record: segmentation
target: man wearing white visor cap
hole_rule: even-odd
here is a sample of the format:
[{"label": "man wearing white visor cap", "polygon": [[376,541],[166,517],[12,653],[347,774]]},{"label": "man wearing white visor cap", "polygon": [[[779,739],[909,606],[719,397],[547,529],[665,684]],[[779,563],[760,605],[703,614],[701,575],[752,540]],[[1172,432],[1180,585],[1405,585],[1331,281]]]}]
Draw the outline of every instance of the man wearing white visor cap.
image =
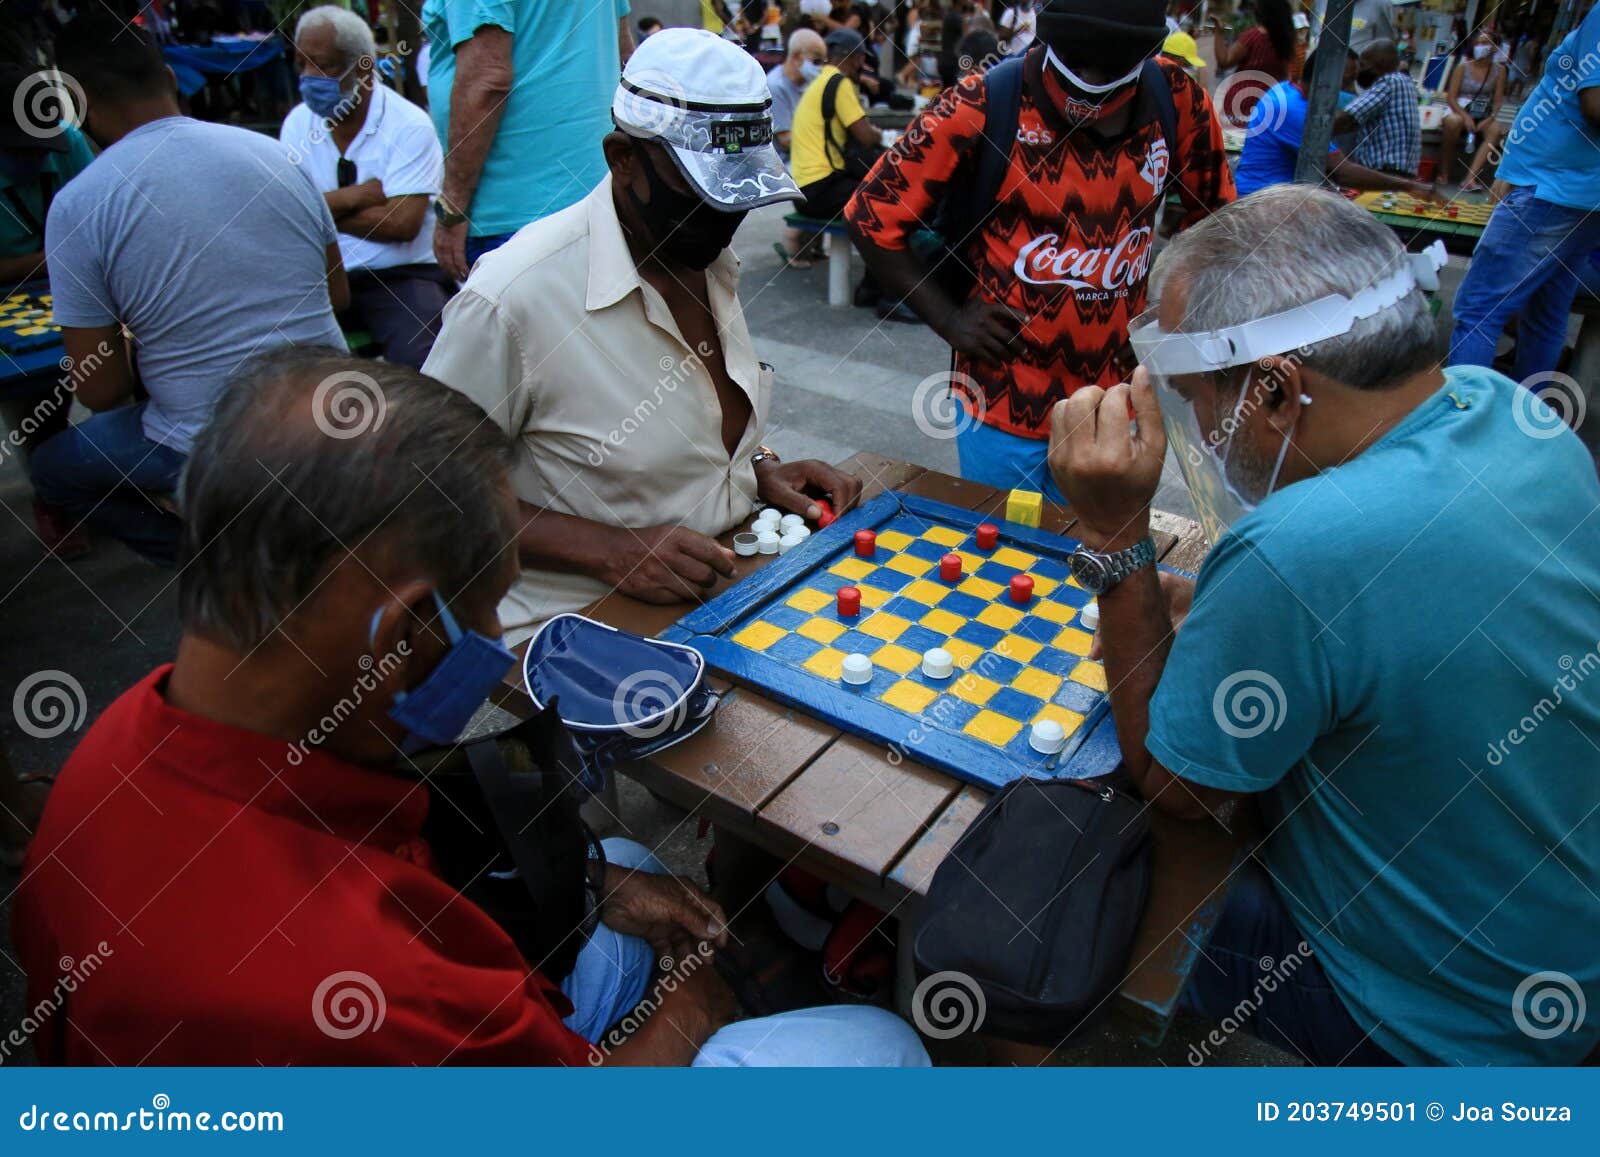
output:
[{"label": "man wearing white visor cap", "polygon": [[648,37],[633,53],[615,92],[611,113],[617,129],[602,140],[609,174],[584,201],[524,228],[476,264],[461,293],[452,301],[425,371],[477,401],[519,444],[513,479],[522,506],[521,577],[500,607],[506,638],[519,643],[552,615],[581,608],[616,590],[657,604],[693,599],[733,571],[733,554],[714,540],[748,516],[757,500],[815,519],[826,495],[840,514],[858,499],[860,482],[818,461],[784,463],[762,445],[772,373],[759,364],[737,299],[738,260],[728,246],[748,210],[800,196],[773,147],[766,76],[749,54],[705,30],[672,28]]},{"label": "man wearing white visor cap", "polygon": [[[1240,1015],[1251,1031],[1317,1064],[1576,1064],[1597,1048],[1600,1017],[1530,1030],[1530,978],[1559,976],[1565,1000],[1600,999],[1593,929],[1600,924],[1600,694],[1600,587],[1600,485],[1586,450],[1552,407],[1504,376],[1477,366],[1444,370],[1426,297],[1444,254],[1406,254],[1389,231],[1341,196],[1283,185],[1239,201],[1172,241],[1151,275],[1157,308],[1135,322],[1131,337],[1141,364],[1130,384],[1080,390],[1054,410],[1050,467],[1078,517],[1074,576],[1099,597],[1101,646],[1125,765],[1143,795],[1160,809],[1199,820],[1236,797],[1253,797],[1267,835],[1256,862],[1241,872],[1185,996],[1190,1007],[1216,1018]],[[1170,443],[1214,544],[1195,584],[1156,576],[1149,511]]]}]

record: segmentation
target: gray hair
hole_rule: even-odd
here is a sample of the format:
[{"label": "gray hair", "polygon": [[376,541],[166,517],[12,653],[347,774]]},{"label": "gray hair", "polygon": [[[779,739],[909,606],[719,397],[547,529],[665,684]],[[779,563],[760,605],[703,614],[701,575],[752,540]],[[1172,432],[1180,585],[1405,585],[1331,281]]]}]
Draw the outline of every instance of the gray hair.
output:
[{"label": "gray hair", "polygon": [[184,630],[247,651],[270,635],[336,565],[361,548],[399,558],[451,599],[496,576],[518,533],[504,502],[513,445],[483,410],[463,395],[407,366],[351,358],[327,349],[300,347],[265,353],[227,384],[191,452],[185,476],[180,612]]},{"label": "gray hair", "polygon": [[[1261,190],[1226,207],[1175,238],[1158,258],[1150,282],[1152,300],[1175,281],[1185,293],[1181,330],[1200,332],[1253,321],[1334,294],[1353,296],[1403,268],[1406,253],[1394,235],[1367,212],[1337,194],[1303,185],[1282,185]],[[1428,302],[1418,288],[1393,306],[1356,323],[1350,333],[1303,348],[1299,358],[1306,369],[1353,388],[1377,390],[1395,385],[1438,362],[1438,341]]]},{"label": "gray hair", "polygon": [[296,23],[294,39],[297,43],[304,32],[323,27],[331,28],[343,62],[348,66],[356,64],[364,57],[371,61],[377,57],[377,48],[371,27],[359,15],[347,9],[332,5],[322,5],[305,11]]}]

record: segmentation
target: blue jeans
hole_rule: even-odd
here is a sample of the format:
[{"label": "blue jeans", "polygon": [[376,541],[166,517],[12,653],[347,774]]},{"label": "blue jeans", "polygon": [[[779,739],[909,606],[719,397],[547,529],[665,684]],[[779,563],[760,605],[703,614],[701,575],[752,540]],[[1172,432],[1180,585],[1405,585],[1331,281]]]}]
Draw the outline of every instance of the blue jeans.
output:
[{"label": "blue jeans", "polygon": [[475,236],[468,236],[465,243],[465,254],[469,267],[477,261],[481,256],[498,248],[516,234],[512,232],[493,235]]},{"label": "blue jeans", "polygon": [[145,436],[141,423],[143,403],[99,413],[42,443],[32,454],[28,463],[37,498],[102,534],[119,539],[150,560],[164,566],[175,566],[181,525],[179,518],[151,501],[146,493],[170,494],[176,491],[187,456]]},{"label": "blue jeans", "polygon": [[[693,1067],[926,1067],[930,1062],[917,1034],[900,1017],[870,1006],[832,1006],[802,1010],[734,1023],[718,1031],[702,1045]],[[645,940],[617,933],[599,924],[561,987],[576,1010],[564,1023],[589,1041],[598,1043],[604,1033],[638,1007],[654,974],[654,953]],[[648,850],[634,841],[613,838],[602,842],[609,862],[623,867],[662,875],[668,871]]]},{"label": "blue jeans", "polygon": [[961,477],[1007,490],[1020,489],[1039,492],[1050,502],[1066,506],[1066,500],[1057,486],[1047,467],[1048,440],[1026,438],[968,419],[967,424],[957,430],[957,443]]},{"label": "blue jeans", "polygon": [[1520,317],[1514,375],[1520,382],[1555,368],[1565,343],[1570,310],[1591,251],[1600,246],[1600,214],[1561,206],[1537,198],[1529,187],[1514,188],[1495,210],[1474,253],[1470,268],[1456,294],[1453,310],[1455,322],[1447,364],[1492,366],[1499,338],[1510,318]]},{"label": "blue jeans", "polygon": [[[1217,1021],[1230,1031],[1235,1024],[1254,1036],[1318,1065],[1390,1066],[1396,1063],[1353,1019],[1300,934],[1266,873],[1252,862],[1241,869],[1230,891],[1224,911],[1181,998],[1182,1007]],[[1190,1045],[1190,1063],[1199,1064],[1210,1055],[1199,1045]]]}]

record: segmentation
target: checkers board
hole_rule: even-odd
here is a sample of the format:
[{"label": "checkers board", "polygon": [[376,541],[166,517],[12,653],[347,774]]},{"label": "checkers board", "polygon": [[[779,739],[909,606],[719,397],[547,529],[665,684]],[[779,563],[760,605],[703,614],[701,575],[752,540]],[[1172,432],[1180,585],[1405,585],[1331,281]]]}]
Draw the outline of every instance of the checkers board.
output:
[{"label": "checkers board", "polygon": [[[1093,637],[1077,618],[1091,596],[1071,579],[1066,561],[1077,541],[917,496],[887,490],[687,615],[660,637],[696,647],[712,668],[826,722],[983,788],[994,789],[1025,775],[1077,778],[1107,774],[1120,763],[1102,665],[1086,658]],[[1055,757],[1038,753],[1029,746],[1030,724],[1045,717],[1062,723],[1068,743]],[[839,678],[843,658],[853,652],[867,655],[875,665],[870,683],[851,687]],[[922,674],[922,654],[937,646],[951,653],[958,669],[943,681]],[[855,618],[839,616],[835,594],[846,585],[861,590],[862,610]],[[1024,606],[1008,596],[1010,578],[1020,572],[1034,578],[1034,597]],[[963,557],[963,575],[953,583],[940,579],[939,559],[950,552]],[[999,527],[999,545],[988,552],[976,547],[974,529],[986,521]],[[865,528],[877,534],[873,558],[856,555],[853,534]]]},{"label": "checkers board", "polygon": [[53,321],[50,294],[19,290],[0,300],[0,348],[11,353],[19,353],[59,343],[60,331]]},{"label": "checkers board", "polygon": [[[1374,191],[1360,194],[1354,201],[1381,222],[1405,237],[1441,237],[1452,252],[1469,253],[1481,236],[1495,207],[1491,202],[1455,201],[1445,204],[1437,204],[1408,195]],[[1457,216],[1451,217],[1449,211],[1453,206]]]}]

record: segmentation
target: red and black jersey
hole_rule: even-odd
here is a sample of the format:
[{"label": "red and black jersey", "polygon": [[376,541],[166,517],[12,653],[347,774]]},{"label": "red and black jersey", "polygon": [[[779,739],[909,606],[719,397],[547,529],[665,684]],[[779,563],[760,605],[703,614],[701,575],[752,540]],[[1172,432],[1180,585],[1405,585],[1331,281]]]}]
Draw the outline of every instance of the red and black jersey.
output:
[{"label": "red and black jersey", "polygon": [[[1110,385],[1127,379],[1134,365],[1128,338],[1129,322],[1144,308],[1154,235],[1169,188],[1182,196],[1185,227],[1235,198],[1234,186],[1225,156],[1221,130],[1205,91],[1175,63],[1162,61],[1176,105],[1176,157],[1170,157],[1161,126],[1147,102],[1135,102],[1135,122],[1123,136],[1108,139],[1068,123],[1057,110],[1056,79],[1037,49],[1026,58],[1016,141],[994,211],[965,252],[977,275],[974,293],[1030,316],[1017,358],[1006,365],[957,357],[956,369],[976,383],[969,403],[989,425],[1023,436],[1045,438],[1051,407],[1084,384]],[[919,116],[858,189],[845,212],[851,224],[883,249],[905,250],[914,231],[931,228],[949,182],[981,138],[986,112],[983,79],[973,75],[945,93]]]}]

